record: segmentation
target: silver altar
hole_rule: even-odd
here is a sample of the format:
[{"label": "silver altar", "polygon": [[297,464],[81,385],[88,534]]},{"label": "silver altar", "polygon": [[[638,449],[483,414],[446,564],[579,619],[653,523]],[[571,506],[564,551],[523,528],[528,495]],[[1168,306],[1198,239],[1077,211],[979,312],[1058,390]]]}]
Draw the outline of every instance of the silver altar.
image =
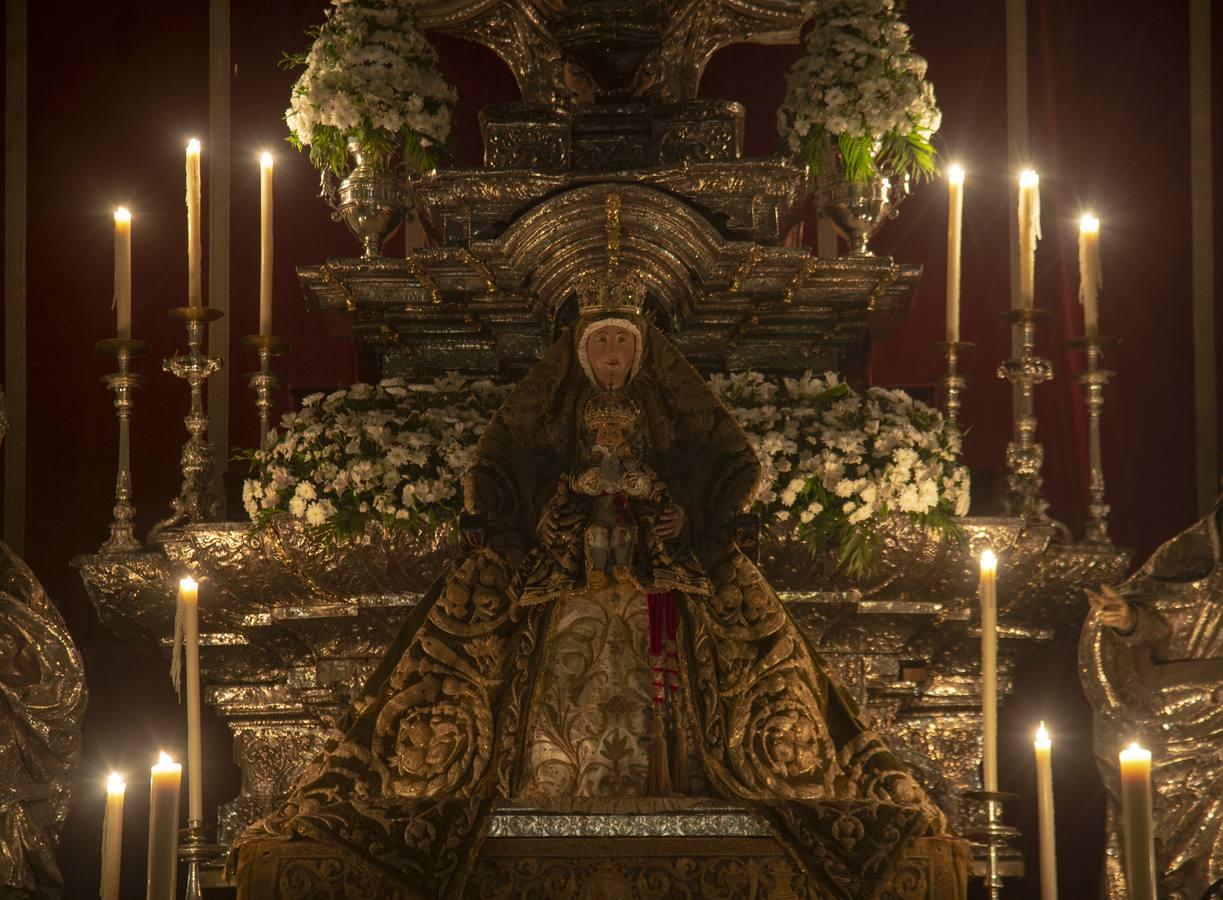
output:
[{"label": "silver altar", "polygon": [[[700,73],[713,51],[735,41],[794,42],[814,5],[793,0],[684,0],[659,13],[648,2],[618,3],[615,27],[590,18],[609,5],[508,0],[472,3],[431,0],[418,6],[421,25],[485,43],[506,59],[522,90],[523,102],[483,110],[484,168],[434,172],[408,180],[410,199],[431,241],[399,258],[334,259],[298,270],[308,305],[339,333],[355,335],[362,358],[381,374],[420,378],[451,370],[512,381],[527,370],[573,314],[573,286],[616,256],[644,277],[655,322],[702,373],[751,369],[773,374],[834,370],[904,319],[915,293],[921,267],[872,256],[818,259],[801,246],[800,222],[809,191],[807,173],[784,159],[742,160],[743,109],[734,103],[695,99]],[[161,531],[150,549],[83,556],[76,562],[103,623],[130,639],[166,644],[172,631],[175,585],[187,570],[201,577],[201,655],[208,700],[232,730],[242,792],[219,812],[220,842],[227,846],[248,823],[277,808],[422,594],[455,551],[447,531],[424,539],[374,530],[339,547],[321,544],[293,525],[193,522]],[[982,730],[976,557],[988,546],[999,555],[1000,687],[1005,697],[1014,667],[1081,615],[1081,585],[1113,582],[1123,573],[1128,557],[1103,540],[1072,545],[1049,520],[966,518],[962,543],[944,543],[903,519],[888,524],[879,574],[855,583],[800,545],[767,542],[759,549],[764,574],[873,721],[963,832],[980,813],[960,800],[979,784]],[[525,813],[497,819],[497,828],[532,831],[549,823]]]}]

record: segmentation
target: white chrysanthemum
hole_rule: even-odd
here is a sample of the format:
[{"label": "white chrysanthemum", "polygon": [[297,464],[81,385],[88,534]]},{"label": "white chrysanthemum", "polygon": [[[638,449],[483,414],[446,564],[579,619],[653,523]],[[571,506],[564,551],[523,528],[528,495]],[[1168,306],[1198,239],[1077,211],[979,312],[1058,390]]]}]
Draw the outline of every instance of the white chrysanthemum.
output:
[{"label": "white chrysanthemum", "polygon": [[426,143],[444,143],[450,130],[455,92],[436,69],[436,52],[416,27],[412,4],[399,0],[335,0],[304,59],[304,68],[293,88],[285,118],[290,134],[304,146],[316,141],[321,129],[333,128],[346,137],[360,137],[371,129],[393,135],[413,134]]},{"label": "white chrysanthemum", "polygon": [[810,135],[816,132],[873,140],[877,146],[888,134],[908,135],[914,131],[927,139],[939,129],[942,120],[931,85],[925,79],[927,61],[912,52],[910,35],[891,0],[835,0],[820,11],[805,41],[806,52],[788,72],[786,95],[776,117],[780,134],[793,152],[800,152]]}]

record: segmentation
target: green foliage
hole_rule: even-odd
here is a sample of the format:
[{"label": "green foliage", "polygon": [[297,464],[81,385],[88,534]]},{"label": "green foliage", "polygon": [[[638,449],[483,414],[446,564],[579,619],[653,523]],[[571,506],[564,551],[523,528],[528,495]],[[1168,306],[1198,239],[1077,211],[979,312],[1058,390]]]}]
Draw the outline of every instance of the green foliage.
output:
[{"label": "green foliage", "polygon": [[[842,167],[842,174],[846,180],[858,184],[868,183],[879,174],[893,178],[908,178],[918,182],[928,179],[934,174],[937,153],[928,136],[915,128],[906,134],[896,131],[890,132],[878,143],[870,137],[841,134],[835,136],[836,157]],[[800,161],[814,177],[820,174],[833,137],[820,125],[813,129],[802,142],[799,153]]]}]

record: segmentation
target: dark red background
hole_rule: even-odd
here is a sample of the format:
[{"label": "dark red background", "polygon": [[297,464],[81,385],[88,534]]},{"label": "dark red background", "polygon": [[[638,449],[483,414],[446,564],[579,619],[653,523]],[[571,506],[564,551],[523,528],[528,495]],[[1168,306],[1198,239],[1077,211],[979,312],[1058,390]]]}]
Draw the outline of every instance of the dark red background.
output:
[{"label": "dark red background", "polygon": [[[27,559],[60,607],[85,656],[91,694],[84,755],[62,855],[71,898],[95,895],[103,781],[111,767],[129,773],[124,896],[141,898],[147,809],[142,775],[158,747],[181,748],[183,728],[158,649],[121,644],[99,624],[69,559],[96,549],[108,531],[116,450],[111,398],[97,379],[107,370],[92,345],[113,333],[111,209],[125,203],[134,211],[134,335],[153,343],[154,355],[135,365],[150,381],[137,396],[133,459],[140,534],[165,513],[177,487],[187,390],[160,369],[160,360],[183,346],[183,333],[163,313],[184,303],[186,275],[182,148],[189,135],[207,139],[208,5],[114,0],[106,4],[30,4],[29,327],[30,386]],[[1030,0],[1029,51],[1032,160],[1042,177],[1045,236],[1037,260],[1037,304],[1056,313],[1038,348],[1056,364],[1056,382],[1039,390],[1040,436],[1047,449],[1045,479],[1055,515],[1080,530],[1084,508],[1086,448],[1082,398],[1071,377],[1081,364],[1064,343],[1081,332],[1077,292],[1077,214],[1088,205],[1103,219],[1102,331],[1124,339],[1106,362],[1119,373],[1109,390],[1103,431],[1114,537],[1141,555],[1194,519],[1188,112],[1188,16],[1184,4],[1152,4],[1136,0]],[[305,29],[321,20],[321,3],[248,2],[233,7],[231,439],[235,447],[251,446],[258,432],[250,392],[238,376],[254,363],[235,339],[257,329],[257,151],[276,147],[276,331],[292,340],[294,352],[280,363],[290,386],[351,382],[356,368],[353,346],[332,339],[304,307],[293,267],[354,254],[355,244],[315,196],[317,177],[306,160],[284,145],[282,117],[294,75],[278,66],[281,53],[306,47]],[[945,159],[961,159],[969,172],[965,217],[963,338],[979,345],[967,364],[967,456],[977,475],[976,509],[990,510],[1009,428],[1009,389],[993,373],[1008,348],[1008,217],[1014,180],[1006,162],[1003,0],[924,0],[907,14],[945,114],[939,140]],[[1022,669],[1002,717],[1003,786],[1024,796],[1012,818],[1028,836],[1035,830],[1029,735],[1036,718],[1046,718],[1054,732],[1062,893],[1088,897],[1098,884],[1102,793],[1090,756],[1090,722],[1078,688],[1072,629]],[[942,337],[946,214],[943,188],[922,186],[874,242],[875,250],[927,268],[909,321],[874,352],[873,377],[879,383],[929,387],[941,368],[927,344]],[[748,108],[747,153],[761,157],[777,150],[774,114],[798,48],[741,46],[718,53],[707,68],[702,95],[741,100]],[[478,108],[518,97],[507,69],[488,51],[461,40],[437,38],[442,64],[461,98],[454,138],[460,164],[479,163]],[[235,794],[228,730],[208,715],[206,801],[210,808]],[[1037,897],[1037,884],[1010,887],[1009,897]],[[1216,116],[1215,161],[1223,147]]]}]

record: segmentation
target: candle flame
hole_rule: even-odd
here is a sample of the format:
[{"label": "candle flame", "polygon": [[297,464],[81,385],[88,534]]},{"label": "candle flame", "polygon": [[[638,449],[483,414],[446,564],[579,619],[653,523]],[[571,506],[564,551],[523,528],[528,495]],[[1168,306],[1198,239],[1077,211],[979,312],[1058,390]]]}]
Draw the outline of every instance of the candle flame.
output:
[{"label": "candle flame", "polygon": [[199,140],[195,138],[191,138],[187,145],[186,151],[188,155],[199,155],[201,151],[201,144]]},{"label": "candle flame", "polygon": [[1036,742],[1047,745],[1051,743],[1051,740],[1044,721],[1041,721],[1036,733]]},{"label": "candle flame", "polygon": [[1142,747],[1136,742],[1132,742],[1129,746],[1120,752],[1120,761],[1123,763],[1131,763],[1135,762],[1142,763],[1149,765],[1151,757],[1151,753]]},{"label": "candle flame", "polygon": [[158,766],[169,766],[174,764],[173,759],[164,751],[159,751]]},{"label": "candle flame", "polygon": [[997,563],[997,558],[993,550],[987,548],[982,553],[980,557],[980,565],[983,570],[992,570],[996,569]]},{"label": "candle flame", "polygon": [[132,213],[125,207],[116,207],[114,211],[114,218],[115,222],[131,223],[132,217]]},{"label": "candle flame", "polygon": [[107,783],[107,790],[108,794],[122,794],[125,790],[125,782],[122,776],[116,772],[112,772],[108,774]]},{"label": "candle flame", "polygon": [[260,157],[261,168],[268,169],[273,167],[273,157],[269,152],[263,151]]},{"label": "candle flame", "polygon": [[961,165],[954,164],[949,167],[947,177],[949,182],[954,185],[963,185],[965,178],[965,171]]},{"label": "candle flame", "polygon": [[198,588],[198,584],[192,576],[186,576],[180,580],[180,591],[196,591]]},{"label": "candle flame", "polygon": [[1024,169],[1020,176],[1019,183],[1021,188],[1035,188],[1039,183],[1039,176],[1034,170],[1028,169]]},{"label": "candle flame", "polygon": [[1094,215],[1090,213],[1084,213],[1080,219],[1080,233],[1098,233],[1100,228],[1100,220]]}]

